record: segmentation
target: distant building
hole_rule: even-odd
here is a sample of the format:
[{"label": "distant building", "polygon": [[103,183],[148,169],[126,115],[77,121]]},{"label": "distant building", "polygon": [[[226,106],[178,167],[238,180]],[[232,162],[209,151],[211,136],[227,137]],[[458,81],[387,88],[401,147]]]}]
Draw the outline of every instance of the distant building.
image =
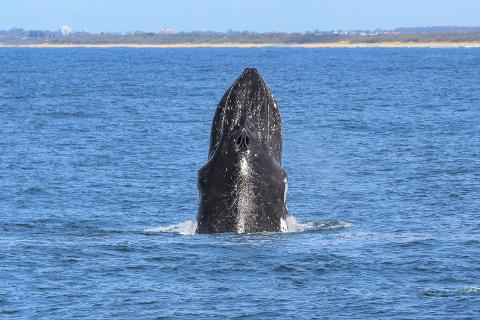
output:
[{"label": "distant building", "polygon": [[72,33],[73,29],[68,26],[65,25],[61,27],[60,30],[59,30],[62,35],[65,36],[71,33]]},{"label": "distant building", "polygon": [[174,33],[173,30],[168,27],[165,27],[161,29],[159,33],[164,34],[172,34]]}]

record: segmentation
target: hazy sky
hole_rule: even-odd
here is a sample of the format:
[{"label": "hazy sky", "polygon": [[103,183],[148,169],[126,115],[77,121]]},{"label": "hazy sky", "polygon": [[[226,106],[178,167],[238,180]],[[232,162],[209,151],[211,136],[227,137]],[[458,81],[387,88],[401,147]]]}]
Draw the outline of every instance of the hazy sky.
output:
[{"label": "hazy sky", "polygon": [[381,28],[390,29],[402,26],[423,26],[444,25],[480,26],[480,0],[295,0],[107,0],[0,0],[0,29],[8,29],[14,26],[30,29],[43,29],[56,30],[62,25],[67,25],[78,31],[84,30],[92,32],[107,31],[157,31],[167,26],[176,31],[206,30],[225,31],[229,29],[257,31],[292,31],[346,29],[370,29]]}]

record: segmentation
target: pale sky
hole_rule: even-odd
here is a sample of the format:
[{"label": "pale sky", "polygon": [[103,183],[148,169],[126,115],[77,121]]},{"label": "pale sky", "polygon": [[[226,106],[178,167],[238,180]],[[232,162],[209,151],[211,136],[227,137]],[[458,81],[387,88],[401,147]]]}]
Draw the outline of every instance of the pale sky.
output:
[{"label": "pale sky", "polygon": [[262,32],[269,31],[295,31],[345,29],[389,29],[408,26],[480,26],[480,0],[317,0],[139,0],[0,0],[0,29],[8,29],[15,26],[27,29],[57,30],[61,25],[68,25],[76,31],[103,32],[147,31],[156,32],[165,27],[169,27],[175,31],[210,30],[214,31],[245,30]]}]

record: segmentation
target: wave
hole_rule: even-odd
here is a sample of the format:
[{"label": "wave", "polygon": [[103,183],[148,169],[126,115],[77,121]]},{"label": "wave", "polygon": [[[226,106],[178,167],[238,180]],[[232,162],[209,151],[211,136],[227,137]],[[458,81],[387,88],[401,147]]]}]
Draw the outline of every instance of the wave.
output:
[{"label": "wave", "polygon": [[339,220],[335,220],[317,221],[319,222],[311,221],[300,221],[296,219],[296,218],[292,216],[288,216],[286,220],[287,228],[285,232],[289,233],[296,232],[316,231],[337,229],[342,228],[347,228],[352,226],[352,223],[344,221]]},{"label": "wave", "polygon": [[[292,216],[288,216],[285,222],[286,224],[286,229],[281,231],[285,233],[295,233],[311,231],[331,230],[351,227],[352,223],[339,220],[330,220],[314,222],[315,221],[300,221]],[[183,235],[194,235],[196,232],[197,224],[197,220],[187,220],[183,222],[166,226],[158,226],[144,229],[144,232],[155,233],[175,233]]]},{"label": "wave", "polygon": [[426,289],[423,291],[423,295],[433,297],[442,297],[461,296],[480,295],[480,287],[468,286],[464,286],[463,288],[459,289]]}]

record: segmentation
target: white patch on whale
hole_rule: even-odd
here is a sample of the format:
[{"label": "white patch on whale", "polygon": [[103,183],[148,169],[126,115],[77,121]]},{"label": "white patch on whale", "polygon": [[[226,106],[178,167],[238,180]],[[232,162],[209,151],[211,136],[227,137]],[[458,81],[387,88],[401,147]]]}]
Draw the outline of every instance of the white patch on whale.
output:
[{"label": "white patch on whale", "polygon": [[237,233],[245,233],[248,226],[249,220],[250,215],[252,210],[252,200],[253,196],[251,178],[251,170],[249,166],[247,156],[243,156],[240,161],[239,167],[240,175],[235,187],[238,198],[236,202],[238,215],[237,228]]},{"label": "white patch on whale", "polygon": [[[286,220],[285,221],[282,217],[280,220],[280,232],[288,232],[288,226]],[[288,220],[288,217],[287,218]]]}]

